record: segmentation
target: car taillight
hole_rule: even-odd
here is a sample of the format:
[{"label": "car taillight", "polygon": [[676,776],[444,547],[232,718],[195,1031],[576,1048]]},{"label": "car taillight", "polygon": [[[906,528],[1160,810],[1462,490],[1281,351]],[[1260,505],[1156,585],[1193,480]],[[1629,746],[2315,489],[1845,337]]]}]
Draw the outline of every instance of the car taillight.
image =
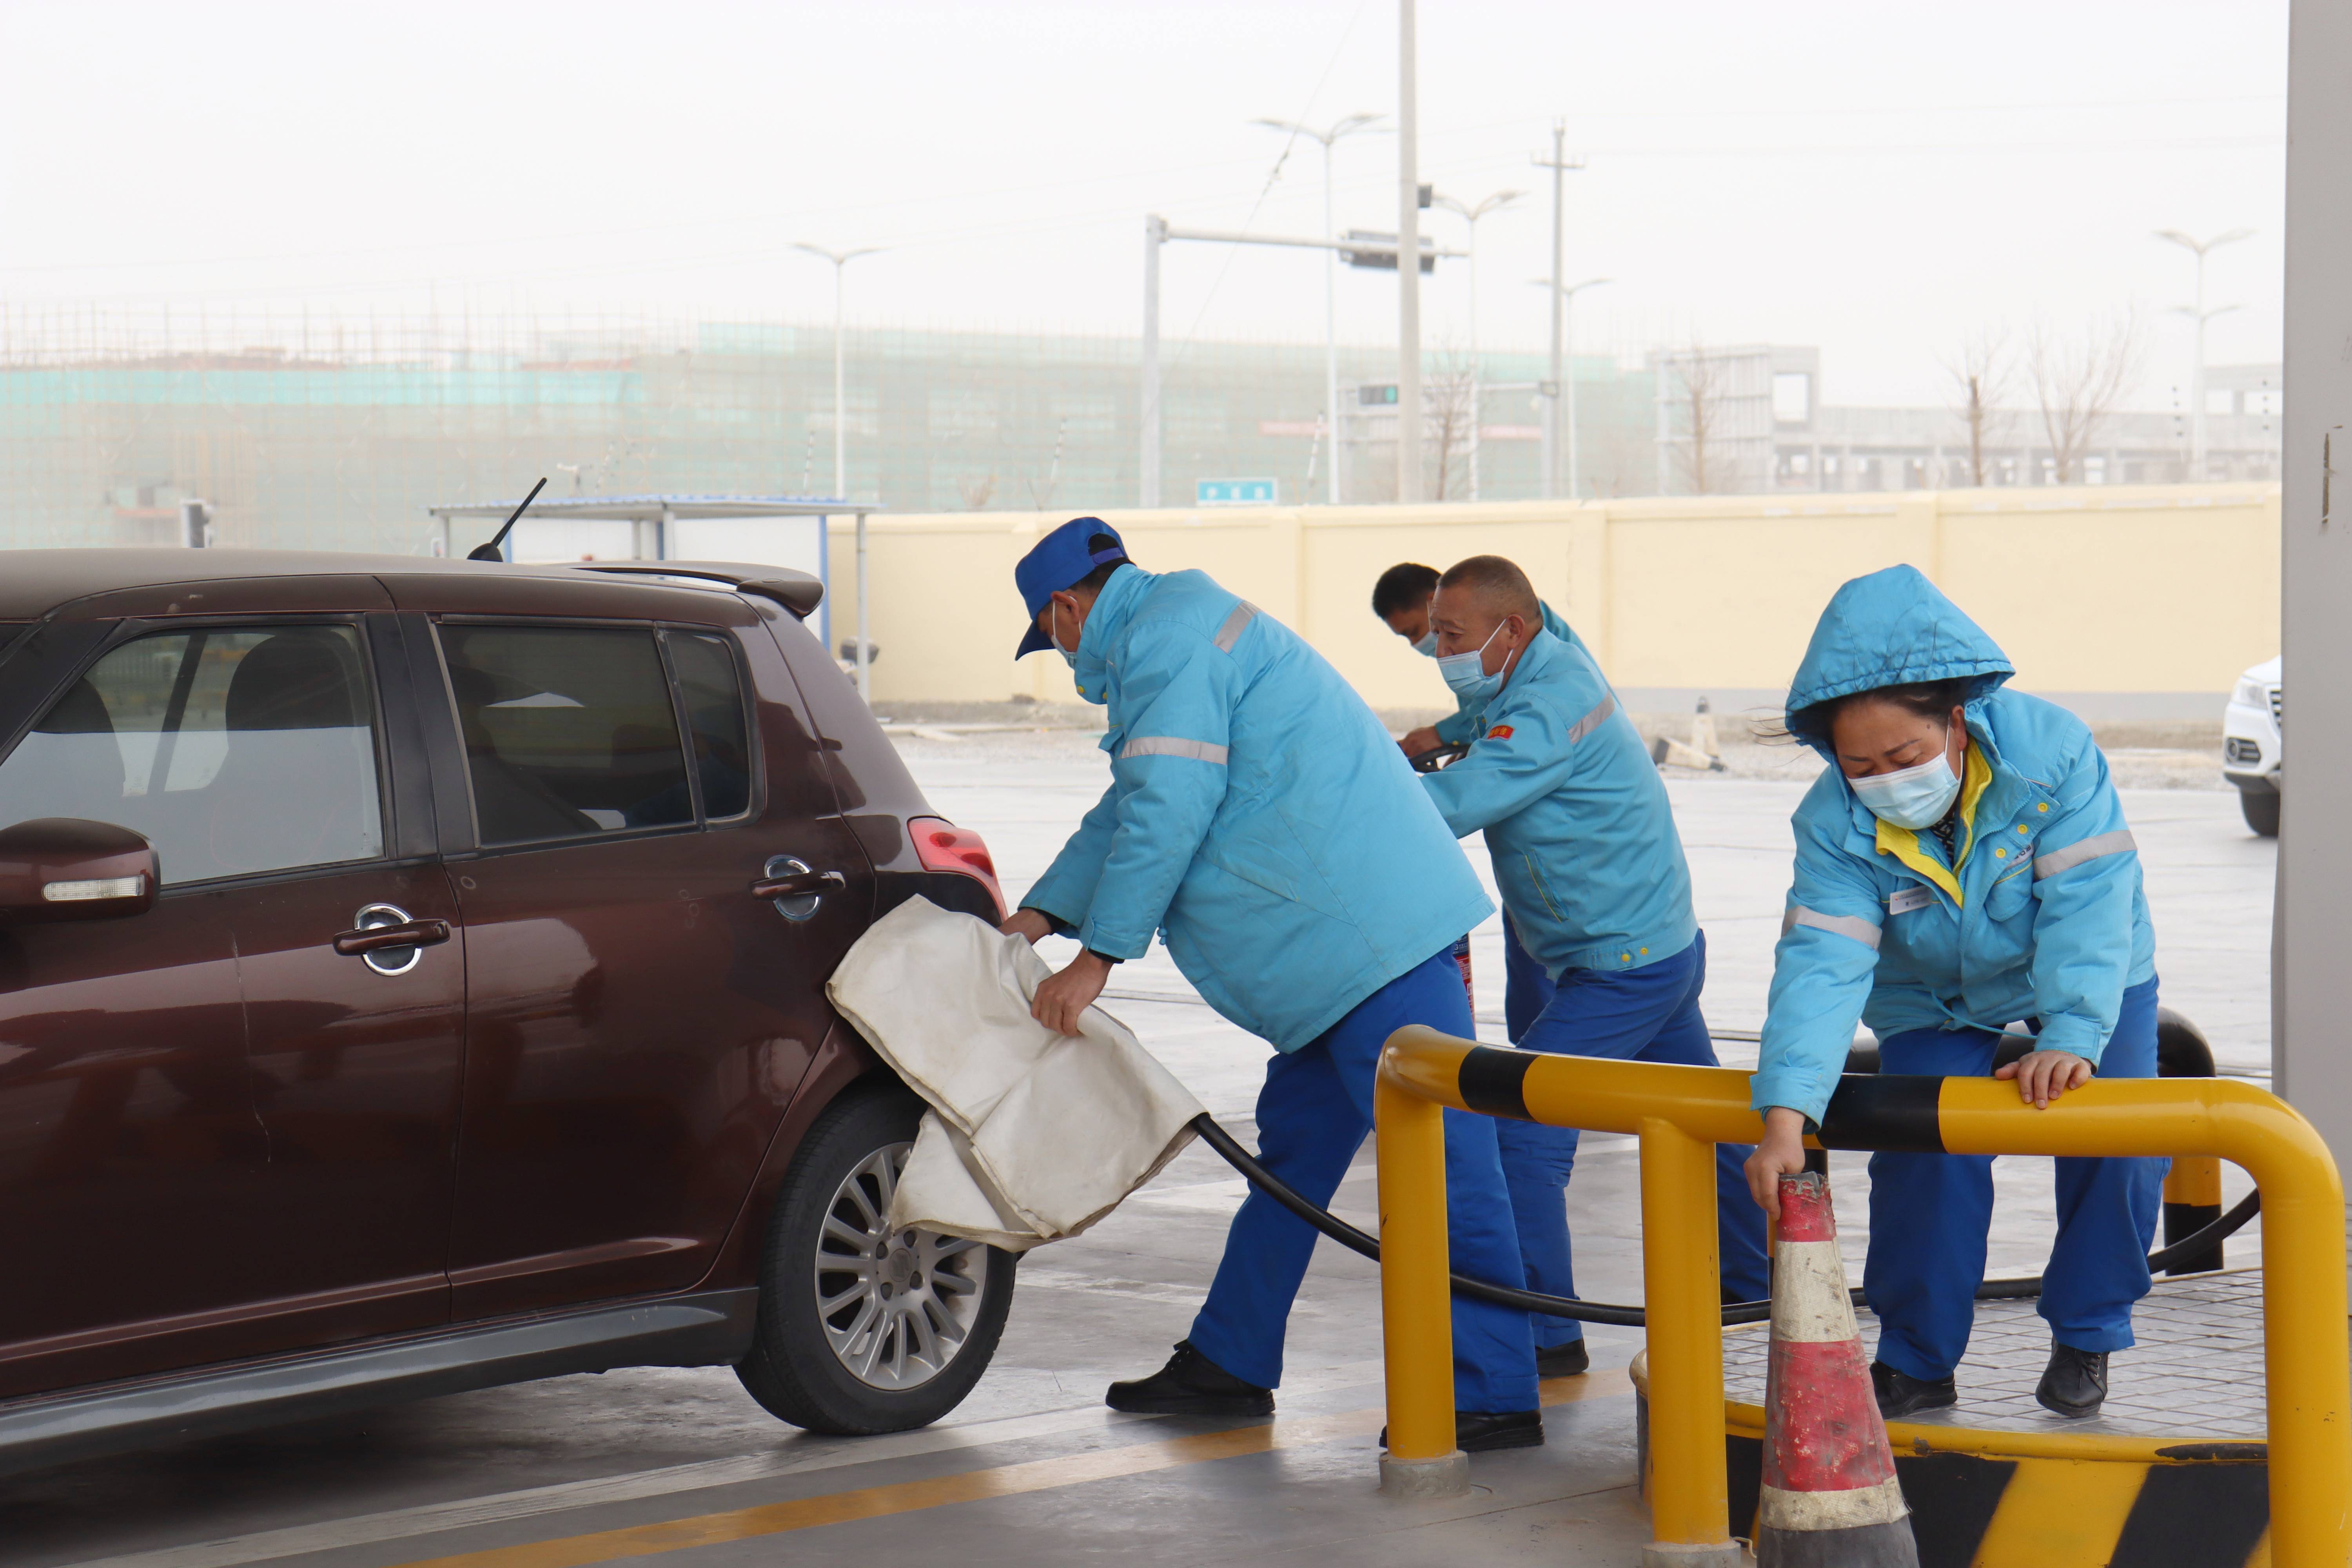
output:
[{"label": "car taillight", "polygon": [[928,870],[974,877],[987,888],[1001,918],[1008,912],[992,857],[982,836],[974,830],[956,826],[939,817],[919,817],[909,820],[908,828],[921,863]]}]

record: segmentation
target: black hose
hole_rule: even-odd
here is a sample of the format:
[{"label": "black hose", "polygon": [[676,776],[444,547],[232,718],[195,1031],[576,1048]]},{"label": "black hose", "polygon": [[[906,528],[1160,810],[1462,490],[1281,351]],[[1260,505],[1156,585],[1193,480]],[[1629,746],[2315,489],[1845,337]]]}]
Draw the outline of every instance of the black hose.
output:
[{"label": "black hose", "polygon": [[[1377,1263],[1381,1255],[1379,1241],[1310,1202],[1266,1169],[1205,1111],[1190,1123],[1201,1138],[1259,1191],[1335,1242]],[[1453,1293],[1507,1308],[1584,1322],[1635,1327],[1647,1325],[1644,1308],[1575,1300],[1516,1288],[1496,1285],[1451,1273]],[[2260,1210],[2260,1193],[2251,1194],[2219,1219],[2150,1256],[2147,1262],[2152,1274],[2218,1245],[2251,1221]],[[2042,1288],[2041,1277],[1983,1280],[1976,1293],[1977,1300],[2038,1298]],[[1769,1301],[1726,1303],[1721,1311],[1725,1327],[1767,1321],[1771,1313]],[[1852,1289],[1851,1300],[1861,1305],[1862,1291]]]}]

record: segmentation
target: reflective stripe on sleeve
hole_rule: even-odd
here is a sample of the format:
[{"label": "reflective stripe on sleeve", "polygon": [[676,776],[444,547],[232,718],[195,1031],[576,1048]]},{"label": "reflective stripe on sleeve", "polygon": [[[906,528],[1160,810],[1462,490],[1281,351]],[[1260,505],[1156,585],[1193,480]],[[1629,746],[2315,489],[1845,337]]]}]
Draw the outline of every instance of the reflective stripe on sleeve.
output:
[{"label": "reflective stripe on sleeve", "polygon": [[2038,857],[2034,862],[2034,879],[2039,881],[2092,859],[2114,854],[2137,851],[2136,840],[2128,830],[2116,830],[2091,837]]},{"label": "reflective stripe on sleeve", "polygon": [[1228,750],[1226,746],[1186,739],[1169,737],[1144,737],[1129,740],[1118,752],[1119,759],[1158,755],[1183,757],[1223,766],[1228,763]]},{"label": "reflective stripe on sleeve", "polygon": [[1213,642],[1218,650],[1230,653],[1244,631],[1259,613],[1256,607],[1245,602],[1241,602],[1230,615],[1214,636]]},{"label": "reflective stripe on sleeve", "polygon": [[1802,906],[1791,905],[1786,910],[1781,933],[1784,937],[1799,926],[1811,927],[1848,937],[1875,950],[1880,946],[1882,934],[1880,927],[1867,920],[1857,917],[1827,915]]},{"label": "reflective stripe on sleeve", "polygon": [[1568,742],[1572,744],[1580,741],[1609,718],[1615,711],[1616,700],[1613,693],[1576,722],[1568,734]]}]

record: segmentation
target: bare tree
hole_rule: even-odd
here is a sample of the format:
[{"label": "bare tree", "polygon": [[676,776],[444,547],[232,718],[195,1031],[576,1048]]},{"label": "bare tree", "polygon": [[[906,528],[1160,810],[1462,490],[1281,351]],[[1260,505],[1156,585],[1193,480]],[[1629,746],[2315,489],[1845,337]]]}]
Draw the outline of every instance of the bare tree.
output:
[{"label": "bare tree", "polygon": [[982,479],[963,478],[957,480],[958,489],[967,510],[976,511],[986,510],[995,492],[998,481],[997,474],[992,470]]},{"label": "bare tree", "polygon": [[1984,327],[1964,340],[1958,361],[1946,363],[1959,388],[1960,399],[1956,410],[1968,433],[1971,484],[1980,489],[1988,483],[1986,447],[2007,420],[2000,405],[2006,400],[2013,373],[2013,361],[2009,352],[2006,330]]},{"label": "bare tree", "polygon": [[1675,416],[1683,427],[1673,441],[1690,494],[1712,494],[1726,479],[1718,439],[1722,435],[1727,363],[1718,356],[1711,355],[1696,338],[1688,350],[1667,357],[1661,368],[1671,376]]},{"label": "bare tree", "polygon": [[2140,324],[2136,314],[2128,310],[2118,316],[2090,321],[2076,335],[2063,335],[2038,325],[2029,343],[2028,363],[2058,484],[2080,483],[2082,467],[2104,421],[2137,378],[2142,353]]},{"label": "bare tree", "polygon": [[1051,509],[1057,488],[1066,442],[1067,420],[1066,416],[1058,421],[1055,448],[1050,466],[1042,487],[1033,473],[1025,477],[1024,482],[1030,493],[1034,510],[1042,512]]},{"label": "bare tree", "polygon": [[1477,416],[1477,389],[1469,362],[1449,349],[1440,354],[1424,385],[1424,417],[1430,428],[1423,433],[1437,455],[1433,497],[1439,500],[1458,499],[1468,490],[1468,458],[1474,435],[1472,426]]}]

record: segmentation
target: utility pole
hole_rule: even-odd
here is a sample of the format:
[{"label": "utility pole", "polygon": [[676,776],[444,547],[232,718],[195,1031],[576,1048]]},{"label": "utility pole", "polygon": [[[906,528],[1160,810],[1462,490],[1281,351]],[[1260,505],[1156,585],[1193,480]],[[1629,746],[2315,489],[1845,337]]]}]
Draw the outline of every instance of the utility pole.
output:
[{"label": "utility pole", "polygon": [[1564,246],[1564,173],[1584,167],[1584,159],[1569,160],[1565,153],[1565,121],[1554,120],[1551,158],[1534,157],[1531,163],[1552,171],[1552,255],[1549,282],[1552,291],[1549,343],[1549,392],[1546,398],[1542,448],[1542,498],[1559,499],[1560,489],[1559,459],[1563,444],[1560,428],[1561,393],[1565,371],[1563,363],[1565,300],[1559,290],[1563,271]]},{"label": "utility pole", "polygon": [[[1332,445],[1327,487],[1329,504],[1341,502],[1341,477],[1336,445],[1339,416],[1336,348],[1336,252],[1327,252],[1325,269],[1326,293],[1326,363],[1325,443]],[[1323,148],[1324,238],[1336,239],[1333,200],[1333,144],[1344,136],[1370,129],[1381,116],[1359,112],[1344,117],[1321,132],[1303,124],[1271,119],[1257,119],[1251,123],[1316,140]]]},{"label": "utility pole", "polygon": [[2206,479],[2207,421],[2205,374],[2205,326],[2209,319],[2239,308],[2233,304],[2208,310],[2205,305],[2205,265],[2209,251],[2250,237],[2252,230],[2239,227],[2201,242],[2178,230],[2158,230],[2155,237],[2190,250],[2196,256],[2196,291],[2194,307],[2175,308],[2174,313],[2189,317],[2195,324],[2194,354],[2191,387],[2191,447],[2189,478],[2192,483]]},{"label": "utility pole", "polygon": [[845,447],[845,268],[850,260],[882,249],[878,247],[857,247],[841,251],[796,241],[794,247],[831,261],[835,267],[836,279],[834,333],[834,392],[835,498],[847,500]]},{"label": "utility pole", "polygon": [[1420,191],[1417,170],[1417,111],[1415,0],[1399,0],[1400,41],[1398,268],[1400,282],[1400,331],[1396,500],[1401,504],[1416,504],[1423,500],[1422,453],[1423,422],[1419,303],[1420,252],[1418,230]]},{"label": "utility pole", "polygon": [[1472,205],[1445,195],[1435,195],[1434,203],[1464,216],[1469,232],[1466,246],[1469,290],[1468,331],[1471,364],[1469,397],[1469,500],[1481,500],[1481,446],[1480,428],[1483,419],[1483,365],[1480,359],[1477,309],[1478,290],[1475,258],[1475,225],[1482,216],[1518,198],[1524,192],[1513,189],[1494,193]]}]

